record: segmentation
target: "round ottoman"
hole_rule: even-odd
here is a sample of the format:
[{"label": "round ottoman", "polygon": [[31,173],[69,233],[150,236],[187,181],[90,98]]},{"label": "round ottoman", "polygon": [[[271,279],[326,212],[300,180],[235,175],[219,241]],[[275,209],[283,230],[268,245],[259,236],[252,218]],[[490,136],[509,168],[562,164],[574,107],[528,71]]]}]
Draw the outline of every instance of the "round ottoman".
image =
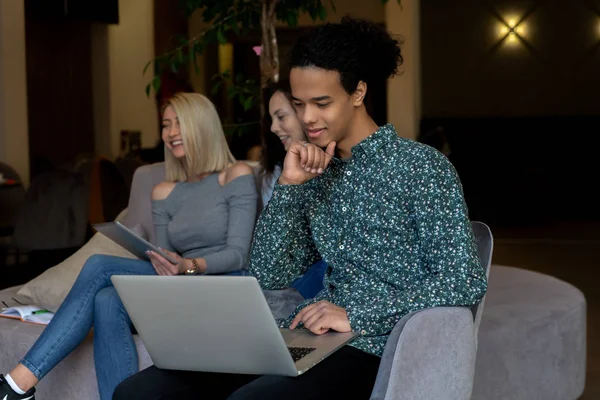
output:
[{"label": "round ottoman", "polygon": [[573,400],[578,398],[584,391],[586,364],[586,301],[581,291],[569,284],[550,276],[517,268],[493,265],[490,271],[489,284],[478,337],[479,341],[476,362],[474,386],[472,400]]}]

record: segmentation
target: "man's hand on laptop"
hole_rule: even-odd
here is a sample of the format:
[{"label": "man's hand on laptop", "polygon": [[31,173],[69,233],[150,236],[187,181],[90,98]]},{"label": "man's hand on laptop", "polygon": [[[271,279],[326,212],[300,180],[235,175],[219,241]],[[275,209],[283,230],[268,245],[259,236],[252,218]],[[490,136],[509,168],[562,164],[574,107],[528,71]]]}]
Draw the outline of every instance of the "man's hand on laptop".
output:
[{"label": "man's hand on laptop", "polygon": [[323,300],[309,305],[301,310],[296,316],[290,325],[290,329],[295,329],[301,321],[305,328],[318,335],[328,332],[330,329],[339,332],[351,332],[351,327],[345,309],[329,302]]}]

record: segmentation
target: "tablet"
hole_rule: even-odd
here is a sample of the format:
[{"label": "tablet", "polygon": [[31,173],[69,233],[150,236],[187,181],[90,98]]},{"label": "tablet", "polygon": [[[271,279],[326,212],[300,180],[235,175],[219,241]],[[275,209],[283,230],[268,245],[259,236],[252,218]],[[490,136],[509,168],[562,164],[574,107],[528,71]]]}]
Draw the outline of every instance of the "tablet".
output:
[{"label": "tablet", "polygon": [[140,259],[149,260],[146,251],[151,250],[159,254],[173,264],[178,264],[178,261],[164,252],[159,248],[138,235],[133,231],[117,221],[118,222],[112,222],[96,224],[92,224],[93,228],[100,232],[124,248],[140,258]]}]

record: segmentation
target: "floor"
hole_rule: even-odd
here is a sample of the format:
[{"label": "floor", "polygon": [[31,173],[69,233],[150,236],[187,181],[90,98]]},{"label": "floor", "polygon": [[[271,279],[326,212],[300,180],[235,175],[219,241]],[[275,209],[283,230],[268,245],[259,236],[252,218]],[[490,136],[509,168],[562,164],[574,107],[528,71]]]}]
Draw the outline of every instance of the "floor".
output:
[{"label": "floor", "polygon": [[587,320],[588,330],[587,348],[588,352],[586,386],[584,394],[579,400],[600,399],[600,293],[597,286],[600,282],[600,258],[598,249],[600,248],[600,222],[586,221],[549,224],[545,226],[512,228],[492,228],[495,239],[493,264],[516,266],[549,274],[572,284],[581,290],[586,297],[588,310]]},{"label": "floor", "polygon": [[[600,399],[600,291],[597,287],[600,282],[600,259],[598,250],[600,246],[600,221],[586,221],[582,222],[564,222],[532,227],[492,227],[495,240],[493,264],[517,266],[549,274],[568,282],[582,290],[586,297],[588,305],[588,363],[585,394],[579,400]],[[1,266],[3,278],[0,282],[0,289],[22,283],[40,273],[40,263],[52,265],[67,257],[71,252],[67,250],[64,254],[40,254],[35,259],[42,260],[33,266],[21,266],[17,267]]]}]

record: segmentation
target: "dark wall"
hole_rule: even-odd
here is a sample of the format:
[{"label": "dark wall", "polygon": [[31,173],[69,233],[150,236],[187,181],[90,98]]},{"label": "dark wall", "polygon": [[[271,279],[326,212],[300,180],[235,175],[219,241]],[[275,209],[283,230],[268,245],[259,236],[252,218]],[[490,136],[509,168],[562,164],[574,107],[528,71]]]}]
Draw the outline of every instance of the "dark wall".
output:
[{"label": "dark wall", "polygon": [[48,20],[26,13],[26,51],[28,106],[29,141],[31,169],[32,178],[42,172],[56,168],[73,161],[79,155],[94,153],[94,136],[91,67],[91,43],[90,22],[73,20],[59,21]]},{"label": "dark wall", "polygon": [[[423,114],[426,118],[433,117],[576,115],[600,115],[598,96],[600,86],[600,0],[491,1],[483,0],[428,0],[421,2],[422,12],[422,84]],[[532,9],[532,14],[524,21],[525,37],[530,45],[503,46],[495,47],[499,40],[499,22],[494,16],[494,11],[503,16],[520,16]]]},{"label": "dark wall", "polygon": [[600,194],[597,189],[600,173],[598,162],[600,147],[600,135],[594,134],[600,125],[600,117],[554,117],[442,118],[424,120],[422,129],[432,131],[435,126],[442,126],[450,151],[449,158],[461,178],[471,218],[495,225],[522,225],[543,223],[561,220],[600,220]]},{"label": "dark wall", "polygon": [[[536,224],[559,220],[589,219],[600,220],[600,198],[596,191],[600,168],[597,162],[600,145],[600,11],[600,0],[489,1],[481,0],[428,0],[422,2],[422,82],[423,118],[421,122],[421,134],[437,135],[449,143],[451,160],[460,175],[471,217],[494,224]],[[499,44],[501,23],[497,17],[518,18],[530,11],[523,24],[525,42]]]}]

